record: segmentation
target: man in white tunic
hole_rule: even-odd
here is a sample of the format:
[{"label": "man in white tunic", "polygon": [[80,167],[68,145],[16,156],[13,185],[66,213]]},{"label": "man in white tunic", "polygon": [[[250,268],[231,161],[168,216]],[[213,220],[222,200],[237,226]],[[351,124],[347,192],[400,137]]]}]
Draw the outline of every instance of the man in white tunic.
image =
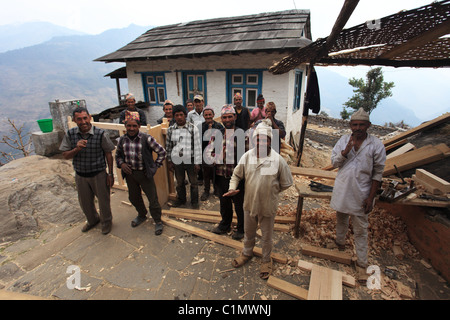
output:
[{"label": "man in white tunic", "polygon": [[367,133],[370,123],[369,115],[361,108],[351,116],[350,125],[352,134],[343,135],[333,149],[331,158],[333,166],[339,169],[334,186],[330,206],[337,211],[336,243],[340,250],[345,250],[345,239],[348,229],[350,216],[352,217],[352,221],[357,257],[356,267],[359,275],[358,280],[363,281],[367,279],[366,269],[368,265],[368,214],[372,211],[376,194],[381,184],[386,158],[386,152],[383,143],[377,138]]},{"label": "man in white tunic", "polygon": [[268,278],[272,270],[271,252],[272,248],[272,237],[275,217],[279,203],[279,193],[288,188],[293,184],[293,180],[291,172],[285,160],[271,147],[272,127],[264,121],[254,130],[253,138],[256,139],[256,147],[250,150],[243,155],[235,169],[229,185],[229,191],[223,196],[232,196],[238,193],[237,186],[242,179],[245,179],[244,212],[244,248],[242,254],[231,263],[235,267],[240,267],[250,260],[253,255],[253,249],[255,245],[256,232],[259,223],[262,234],[261,242],[262,250],[262,263],[260,271],[260,277],[264,279]]}]

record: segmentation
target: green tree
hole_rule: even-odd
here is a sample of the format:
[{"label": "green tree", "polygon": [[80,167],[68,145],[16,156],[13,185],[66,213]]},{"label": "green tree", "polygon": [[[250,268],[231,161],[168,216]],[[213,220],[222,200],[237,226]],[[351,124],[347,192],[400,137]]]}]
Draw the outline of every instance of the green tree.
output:
[{"label": "green tree", "polygon": [[367,72],[365,80],[361,78],[360,79],[352,78],[349,80],[349,84],[354,88],[353,90],[354,94],[344,105],[341,115],[342,119],[348,119],[352,113],[362,107],[369,114],[375,109],[381,100],[392,96],[392,88],[395,86],[393,82],[385,82],[381,67],[371,69]]}]

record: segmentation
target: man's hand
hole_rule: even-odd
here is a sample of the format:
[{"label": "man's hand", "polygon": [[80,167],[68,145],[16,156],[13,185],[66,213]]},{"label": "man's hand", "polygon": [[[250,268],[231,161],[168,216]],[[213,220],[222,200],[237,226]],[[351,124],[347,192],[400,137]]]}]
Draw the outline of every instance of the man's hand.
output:
[{"label": "man's hand", "polygon": [[77,144],[76,148],[79,150],[80,150],[86,147],[88,141],[83,139],[82,139],[78,141]]},{"label": "man's hand", "polygon": [[108,174],[107,177],[107,185],[110,189],[111,188],[114,186],[114,175],[112,174]]},{"label": "man's hand", "polygon": [[369,199],[366,199],[363,203],[364,212],[365,214],[369,214],[373,209],[373,199],[367,198]]},{"label": "man's hand", "polygon": [[127,164],[125,163],[124,162],[121,166],[122,171],[126,174],[131,175],[132,173],[131,167]]},{"label": "man's hand", "polygon": [[346,148],[342,151],[341,152],[342,156],[347,157],[348,153],[351,151],[355,144],[355,142],[353,138],[353,135],[352,135],[349,140],[349,141],[346,146]]},{"label": "man's hand", "polygon": [[223,193],[223,197],[231,197],[236,195],[241,191],[239,190],[230,190],[224,194]]},{"label": "man's hand", "polygon": [[174,172],[174,166],[173,162],[169,161],[167,162],[168,168],[169,171]]}]

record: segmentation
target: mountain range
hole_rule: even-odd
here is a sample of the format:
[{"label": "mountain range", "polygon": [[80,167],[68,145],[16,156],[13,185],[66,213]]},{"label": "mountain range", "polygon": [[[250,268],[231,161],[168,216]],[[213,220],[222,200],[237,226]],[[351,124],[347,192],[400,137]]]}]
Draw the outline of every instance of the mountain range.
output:
[{"label": "mountain range", "polygon": [[[55,37],[41,43],[23,48],[19,48],[0,53],[0,136],[9,135],[10,126],[5,122],[8,118],[14,120],[18,124],[24,124],[25,131],[39,131],[36,120],[50,117],[49,102],[57,99],[62,100],[85,99],[90,112],[96,113],[117,105],[117,97],[115,81],[103,76],[124,65],[116,63],[106,64],[93,61],[94,59],[114,51],[130,42],[150,28],[131,24],[128,28],[108,30],[98,35],[79,35],[75,30],[73,35]],[[17,38],[32,39],[35,30],[31,29],[27,30],[21,27],[25,34],[15,33]],[[121,83],[122,89],[126,91],[126,83]],[[55,26],[55,33],[62,28]],[[4,150],[4,144],[0,144],[0,150]],[[11,30],[4,26],[1,30]],[[40,29],[35,26],[38,33]],[[24,42],[17,46],[22,46]]]},{"label": "mountain range", "polygon": [[0,53],[6,51],[19,49],[39,44],[48,41],[55,37],[61,36],[84,35],[86,34],[84,33],[59,26],[46,22],[27,22],[29,23],[5,25],[0,26]]},{"label": "mountain range", "polygon": [[[62,100],[85,99],[89,110],[94,113],[116,106],[117,102],[115,81],[103,76],[124,65],[116,63],[107,64],[93,61],[95,59],[118,49],[127,44],[152,27],[132,25],[122,29],[112,29],[97,35],[87,35],[76,31],[45,23],[33,23],[16,26],[0,26],[0,35],[3,45],[0,49],[0,60],[0,136],[8,134],[9,126],[4,121],[9,118],[25,125],[29,131],[38,131],[36,120],[50,117],[50,112],[48,103],[57,99]],[[353,93],[347,77],[323,67],[317,67],[321,95],[322,109],[332,117],[339,118],[345,101],[351,97]],[[411,126],[416,126],[423,121],[415,116],[414,112],[399,103],[395,97],[384,100],[371,115],[373,123],[381,125],[403,121]],[[446,101],[443,96],[433,103],[438,104]],[[122,91],[127,90],[127,82],[123,80]]]},{"label": "mountain range", "polygon": [[[329,70],[325,67],[316,67],[320,87],[321,109],[327,113],[330,117],[337,118],[341,118],[340,113],[343,109],[344,103],[348,101],[351,96],[353,96],[353,87],[348,84],[349,79],[335,72]],[[371,122],[378,125],[383,125],[391,123],[398,123],[401,121],[413,127],[418,125],[423,121],[417,117],[413,111],[402,105],[393,97],[382,100],[378,106],[371,114]]]}]

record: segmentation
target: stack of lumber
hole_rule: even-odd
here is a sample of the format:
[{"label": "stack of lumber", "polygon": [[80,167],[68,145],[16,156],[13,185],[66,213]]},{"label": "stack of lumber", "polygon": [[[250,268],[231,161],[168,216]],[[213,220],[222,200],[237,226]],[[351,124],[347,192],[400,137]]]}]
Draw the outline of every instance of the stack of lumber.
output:
[{"label": "stack of lumber", "polygon": [[426,164],[434,162],[445,158],[450,156],[450,149],[446,144],[442,143],[436,146],[428,145],[418,149],[413,150],[397,156],[387,159],[385,165],[383,176],[388,176],[394,174],[397,172],[394,165],[400,170],[398,171],[403,171],[416,168]]},{"label": "stack of lumber", "polygon": [[[162,210],[162,214],[171,217],[182,219],[213,223],[217,224],[221,221],[221,217],[220,212],[216,211],[206,210],[200,210],[184,208],[172,208],[169,210]],[[274,231],[289,232],[291,227],[295,222],[295,217],[291,216],[276,216],[275,218]],[[236,224],[238,219],[234,216],[231,224]]]},{"label": "stack of lumber", "polygon": [[[267,284],[271,287],[301,300],[342,300],[342,285],[344,285],[352,288],[356,287],[356,282],[355,278],[340,271],[314,264],[304,260],[298,260],[297,267],[301,270],[311,272],[308,290],[286,281],[271,275],[268,280]],[[333,257],[335,252],[336,251],[309,246],[302,253],[309,253],[320,252],[320,256],[323,258]]]}]

